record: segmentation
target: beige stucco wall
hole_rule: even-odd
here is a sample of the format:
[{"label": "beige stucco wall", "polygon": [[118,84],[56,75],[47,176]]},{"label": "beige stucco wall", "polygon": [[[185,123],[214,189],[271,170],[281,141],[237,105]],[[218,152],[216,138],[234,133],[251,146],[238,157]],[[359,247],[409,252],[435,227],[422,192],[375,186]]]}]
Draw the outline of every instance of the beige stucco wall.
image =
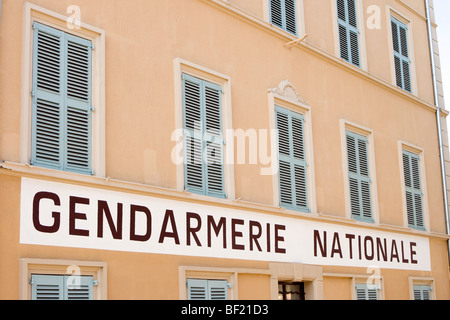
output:
[{"label": "beige stucco wall", "polygon": [[[177,190],[177,168],[170,158],[175,143],[169,140],[176,127],[176,89],[174,59],[180,58],[231,78],[232,127],[236,129],[270,129],[268,101],[268,89],[277,87],[282,80],[289,79],[310,107],[313,144],[317,209],[314,213],[338,218],[339,223],[355,225],[347,216],[341,128],[341,119],[372,130],[378,201],[379,223],[376,227],[382,230],[387,226],[409,232],[404,226],[401,170],[399,158],[399,140],[422,149],[425,162],[427,206],[429,214],[431,246],[433,273],[407,273],[419,277],[431,277],[445,284],[439,287],[437,296],[444,299],[450,297],[445,238],[445,227],[436,125],[424,9],[420,0],[398,1],[383,0],[376,3],[381,7],[381,30],[364,30],[367,70],[359,70],[335,57],[335,22],[332,18],[332,1],[304,0],[305,30],[308,36],[304,44],[286,48],[286,43],[295,38],[270,26],[264,19],[263,1],[232,0],[232,7],[220,1],[182,0],[161,1],[134,0],[132,5],[122,0],[30,0],[31,3],[64,15],[68,6],[75,4],[80,7],[83,22],[104,30],[106,35],[105,122],[105,177],[165,189]],[[20,174],[6,175],[0,170],[0,255],[0,282],[6,290],[0,290],[0,298],[18,298],[17,282],[20,258],[68,259],[106,261],[108,265],[108,297],[115,299],[178,299],[180,290],[153,290],[179,287],[178,266],[193,265],[227,268],[269,269],[268,263],[167,256],[19,245],[19,224]],[[20,163],[20,147],[22,67],[22,17],[25,0],[3,0],[0,34],[0,159],[12,163]],[[407,17],[413,26],[414,61],[418,91],[413,96],[392,86],[387,5]],[[279,191],[273,187],[273,177],[260,175],[261,165],[234,165],[235,199],[275,207],[272,195]],[[239,275],[239,297],[246,299],[270,299],[269,275],[243,275]],[[408,299],[407,277],[399,271],[383,270],[386,299]],[[325,298],[352,298],[347,278],[325,277],[324,282]],[[360,269],[350,270],[328,267],[324,272],[365,273]],[[53,181],[55,175],[30,171],[26,174]],[[212,200],[193,196],[194,201],[201,204]],[[364,0],[362,6],[365,13],[371,2]],[[70,184],[70,175],[63,178]]]}]

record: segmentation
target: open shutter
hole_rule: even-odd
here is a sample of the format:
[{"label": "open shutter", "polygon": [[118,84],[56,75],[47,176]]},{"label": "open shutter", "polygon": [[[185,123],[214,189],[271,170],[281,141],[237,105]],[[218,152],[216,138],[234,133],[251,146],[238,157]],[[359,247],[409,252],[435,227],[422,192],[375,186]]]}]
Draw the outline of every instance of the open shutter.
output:
[{"label": "open shutter", "polygon": [[357,134],[351,132],[347,132],[346,139],[347,148],[348,166],[350,193],[351,210],[352,216],[356,219],[369,222],[373,222],[371,200],[371,181],[369,172],[368,153],[368,142],[366,138]]},{"label": "open shutter", "polygon": [[420,170],[420,159],[418,155],[403,150],[403,165],[405,181],[406,200],[408,225],[409,227],[421,230],[425,230],[423,210],[423,195],[421,187]]},{"label": "open shutter", "polygon": [[87,40],[67,34],[63,32],[35,22],[33,26],[34,30],[33,68],[32,117],[32,151],[31,164],[61,170],[88,174],[92,174],[91,167],[91,42]]},{"label": "open shutter", "polygon": [[378,300],[378,288],[374,287],[375,286],[370,286],[366,284],[356,284],[356,300]]},{"label": "open shutter", "polygon": [[296,0],[270,0],[270,9],[271,23],[282,29],[291,33],[297,36],[297,23],[296,4]]},{"label": "open shutter", "polygon": [[62,276],[44,275],[32,275],[31,280],[31,300],[64,300],[64,279]]},{"label": "open shutter", "polygon": [[187,190],[196,193],[218,197],[225,197],[224,174],[224,166],[223,162],[224,156],[224,143],[222,131],[222,112],[221,108],[222,90],[220,86],[216,85],[188,75],[183,75],[183,97],[185,140],[185,185]]},{"label": "open shutter", "polygon": [[280,202],[281,206],[292,209],[309,212],[307,196],[307,164],[305,156],[304,139],[304,118],[300,115],[282,108],[276,107],[276,122],[278,133],[279,163],[279,174]]},{"label": "open shutter", "polygon": [[409,92],[413,91],[412,90],[411,83],[411,77],[410,64],[408,44],[407,33],[407,26],[396,19],[392,17],[391,20],[392,35],[394,55],[394,63],[396,78],[396,82],[397,86]]},{"label": "open shutter", "polygon": [[340,52],[341,58],[359,67],[360,67],[359,31],[357,20],[356,0],[337,0],[338,24],[339,41],[340,47]]}]

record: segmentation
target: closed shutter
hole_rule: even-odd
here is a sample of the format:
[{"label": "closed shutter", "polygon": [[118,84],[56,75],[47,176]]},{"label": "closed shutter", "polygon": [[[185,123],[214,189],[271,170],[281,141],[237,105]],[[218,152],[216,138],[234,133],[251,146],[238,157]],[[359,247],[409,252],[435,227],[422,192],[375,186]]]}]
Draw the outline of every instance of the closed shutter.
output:
[{"label": "closed shutter", "polygon": [[31,279],[32,293],[32,300],[93,300],[93,293],[94,281],[92,276],[76,276],[54,275],[32,275]]},{"label": "closed shutter", "polygon": [[366,284],[357,284],[356,287],[356,300],[378,300],[378,288],[374,287],[375,286],[370,286]]},{"label": "closed shutter", "polygon": [[297,23],[296,4],[296,0],[270,0],[270,9],[271,23],[282,29],[291,33],[297,36]]},{"label": "closed shutter", "polygon": [[222,131],[222,122],[221,117],[222,111],[221,102],[222,90],[220,86],[216,85],[188,75],[183,75],[183,106],[185,137],[185,186],[188,191],[201,194],[218,197],[225,198],[224,173],[224,167],[223,163],[224,155],[224,143]]},{"label": "closed shutter", "polygon": [[356,0],[337,0],[338,26],[340,53],[341,58],[355,65],[356,66],[360,67],[360,59],[359,36],[359,32],[357,18]]},{"label": "closed shutter", "polygon": [[421,230],[425,230],[423,208],[423,196],[420,175],[420,159],[418,155],[403,150],[403,163],[405,186],[406,196],[407,218],[409,227]]},{"label": "closed shutter", "polygon": [[187,284],[188,300],[228,300],[228,285],[227,281],[223,280],[214,280],[192,279],[188,279]]},{"label": "closed shutter", "polygon": [[352,132],[347,132],[346,137],[348,164],[351,211],[353,218],[368,222],[373,222],[371,199],[371,182],[369,170],[368,153],[368,139]]},{"label": "closed shutter", "polygon": [[431,287],[426,285],[415,285],[413,286],[414,300],[431,300]]},{"label": "closed shutter", "polygon": [[412,92],[411,79],[411,75],[409,54],[408,43],[408,38],[407,34],[408,30],[407,26],[396,19],[392,17],[391,20],[392,35],[394,55],[394,65],[395,69],[396,81],[397,86],[409,92]]},{"label": "closed shutter", "polygon": [[279,178],[280,200],[281,206],[285,208],[309,212],[307,192],[307,165],[305,153],[304,136],[304,118],[299,114],[277,107],[276,110],[276,122],[278,133],[279,167]]},{"label": "closed shutter", "polygon": [[91,42],[38,23],[34,23],[33,81],[32,142],[32,153],[31,164],[61,170],[91,175]]}]

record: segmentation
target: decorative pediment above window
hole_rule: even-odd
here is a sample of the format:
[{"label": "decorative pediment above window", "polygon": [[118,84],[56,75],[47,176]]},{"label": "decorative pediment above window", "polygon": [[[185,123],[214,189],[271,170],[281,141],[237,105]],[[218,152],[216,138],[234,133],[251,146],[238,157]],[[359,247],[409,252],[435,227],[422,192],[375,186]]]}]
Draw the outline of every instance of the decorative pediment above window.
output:
[{"label": "decorative pediment above window", "polygon": [[295,87],[289,80],[285,80],[281,82],[280,82],[279,86],[275,88],[269,89],[269,92],[271,92],[279,95],[289,99],[295,100],[295,101],[309,106],[309,103],[300,96],[297,89]]}]

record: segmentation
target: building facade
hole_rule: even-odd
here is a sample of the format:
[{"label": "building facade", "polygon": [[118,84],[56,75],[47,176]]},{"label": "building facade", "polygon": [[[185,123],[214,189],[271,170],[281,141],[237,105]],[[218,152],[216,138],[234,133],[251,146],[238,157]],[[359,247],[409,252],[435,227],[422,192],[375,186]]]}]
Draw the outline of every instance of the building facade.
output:
[{"label": "building facade", "polygon": [[[388,300],[431,299],[450,299],[449,268],[445,172],[440,164],[448,165],[448,146],[447,131],[433,5],[422,0],[170,0],[2,0],[1,4],[0,45],[0,299],[155,299],[301,300],[368,299]],[[431,20],[433,51],[429,45],[428,12]],[[445,161],[441,162],[440,149],[444,151]]]}]

